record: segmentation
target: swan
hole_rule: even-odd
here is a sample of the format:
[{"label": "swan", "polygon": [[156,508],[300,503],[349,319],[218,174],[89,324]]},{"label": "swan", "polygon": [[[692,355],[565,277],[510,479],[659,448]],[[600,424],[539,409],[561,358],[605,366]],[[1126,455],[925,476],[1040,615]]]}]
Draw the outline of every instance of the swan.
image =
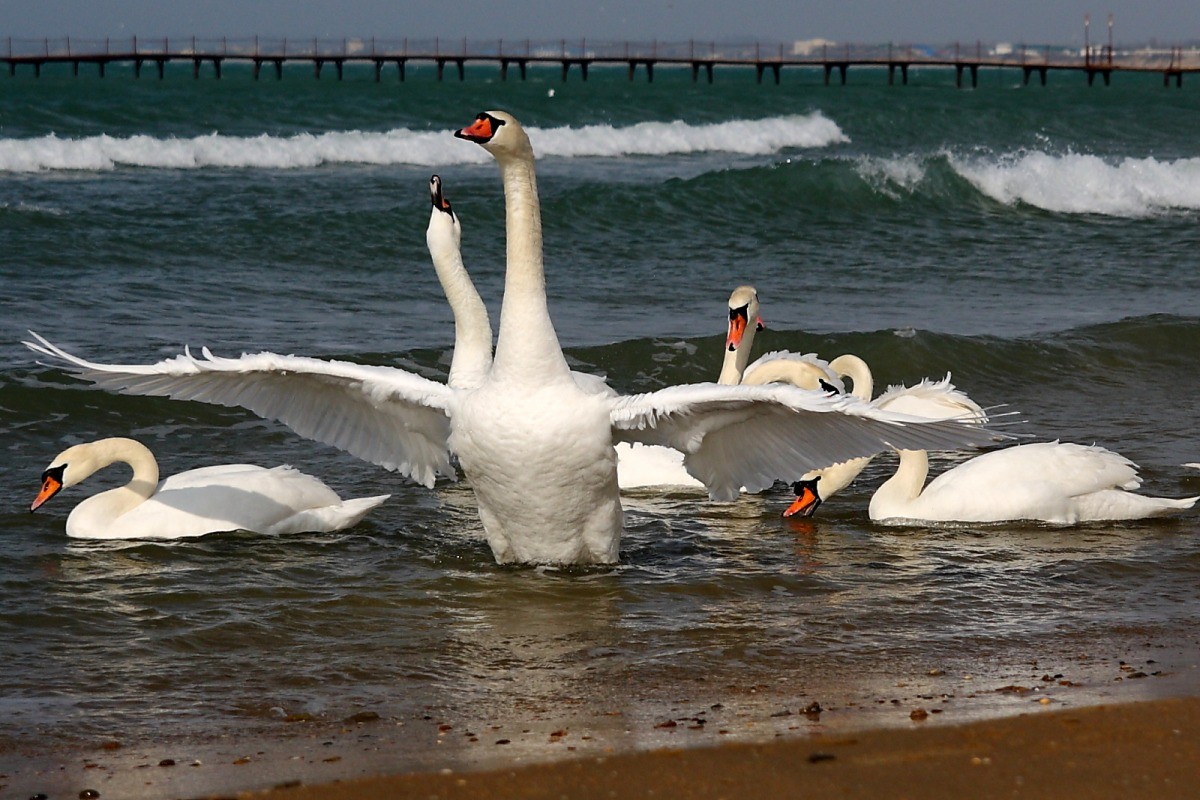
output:
[{"label": "swan", "polygon": [[[829,368],[839,375],[851,379],[854,395],[878,408],[931,419],[951,419],[981,424],[989,420],[985,410],[952,384],[948,375],[940,381],[925,379],[913,386],[893,386],[872,401],[873,375],[863,358],[845,353],[829,362]],[[847,486],[866,468],[875,456],[865,456],[806,473],[791,485],[797,498],[782,514],[786,517],[798,515],[809,518],[822,503]]]},{"label": "swan", "polygon": [[486,539],[498,563],[555,564],[613,563],[618,560],[623,518],[616,475],[616,441],[667,445],[685,453],[685,465],[715,500],[732,500],[742,487],[757,492],[773,484],[775,477],[895,447],[953,448],[984,443],[992,432],[956,423],[934,422],[872,408],[856,398],[783,386],[678,385],[647,394],[617,395],[597,380],[581,383],[569,370],[548,312],[542,256],[542,240],[533,151],[525,131],[511,114],[484,112],[456,136],[482,145],[499,163],[505,198],[507,265],[499,328],[491,365],[477,387],[459,389],[392,367],[264,353],[222,359],[204,348],[198,358],[190,352],[149,365],[100,364],[76,357],[34,332],[25,346],[57,361],[100,388],[242,407],[431,487],[438,476],[455,477],[449,454],[455,453],[473,488]]},{"label": "swan", "polygon": [[[827,363],[813,355],[798,355],[784,351],[769,353],[748,366],[749,357],[756,332],[763,330],[758,293],[753,286],[744,285],[735,288],[728,299],[729,319],[723,360],[717,383],[724,385],[748,384],[753,385],[781,382],[808,389],[820,389],[837,393],[844,391],[841,380]],[[685,455],[677,450],[658,446],[617,443],[618,482],[621,489],[643,489],[657,487],[703,488],[704,484],[689,474],[683,463]]]},{"label": "swan", "polygon": [[898,471],[875,492],[869,505],[870,519],[895,524],[910,522],[991,522],[1034,520],[1063,525],[1101,521],[1132,520],[1162,516],[1191,508],[1200,497],[1174,499],[1134,494],[1141,484],[1136,465],[1125,457],[1097,445],[1089,446],[1056,441],[1018,445],[977,456],[942,474],[925,486],[928,469],[928,457],[924,450],[901,450]]},{"label": "swan", "polygon": [[270,469],[246,464],[221,465],[190,470],[168,477],[159,484],[159,469],[151,450],[136,440],[117,437],[70,446],[52,460],[42,476],[42,488],[29,509],[35,511],[62,490],[82,482],[96,472],[115,463],[126,463],[133,468],[133,478],[127,485],[94,495],[80,502],[67,517],[67,536],[90,539],[180,539],[221,531],[246,530],[269,534],[340,530],[357,524],[366,514],[391,496],[386,495],[342,501],[334,491],[317,479],[286,465]]},{"label": "swan", "polygon": [[444,193],[441,178],[435,174],[430,179],[429,186],[432,209],[426,232],[426,241],[438,278],[453,314],[455,326],[455,344],[446,384],[453,389],[471,389],[482,383],[492,364],[492,330],[487,309],[464,266],[461,255],[461,223]]}]

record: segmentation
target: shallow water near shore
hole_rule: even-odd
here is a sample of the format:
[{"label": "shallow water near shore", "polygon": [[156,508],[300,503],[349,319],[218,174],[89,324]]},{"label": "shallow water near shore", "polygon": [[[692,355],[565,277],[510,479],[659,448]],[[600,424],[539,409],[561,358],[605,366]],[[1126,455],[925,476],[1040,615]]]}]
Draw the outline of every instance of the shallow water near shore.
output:
[{"label": "shallow water near shore", "polygon": [[[424,247],[428,174],[438,171],[464,223],[464,256],[496,318],[503,276],[503,201],[494,165],[448,133],[485,107],[508,107],[527,124],[539,155],[551,311],[572,363],[631,393],[717,375],[730,288],[756,284],[767,324],[756,349],[862,355],[875,369],[877,387],[947,374],[981,404],[1019,412],[1029,438],[1103,444],[1141,464],[1146,494],[1200,495],[1196,411],[1200,273],[1193,267],[1197,216],[1194,94],[1126,80],[1108,89],[982,80],[978,91],[955,91],[952,73],[922,72],[905,88],[870,81],[826,88],[812,75],[774,88],[735,73],[710,87],[666,70],[649,86],[597,69],[587,84],[560,83],[551,71],[503,85],[469,71],[467,82],[438,84],[417,69],[405,85],[377,85],[349,68],[345,84],[305,79],[255,83],[234,69],[219,83],[170,73],[162,83],[127,76],[0,78],[0,320],[1,482],[10,501],[0,513],[0,769],[12,786],[37,790],[30,769],[67,752],[126,764],[299,757],[317,777],[361,762],[387,769],[464,767],[585,752],[809,733],[858,725],[910,725],[918,707],[932,724],[1062,705],[1197,691],[1200,528],[1196,517],[1065,529],[1031,524],[886,529],[866,519],[867,499],[896,463],[885,454],[811,521],[786,522],[787,486],[721,505],[689,492],[630,494],[620,565],[601,569],[532,569],[495,566],[466,486],[443,482],[432,492],[240,411],[93,391],[19,346],[29,328],[92,360],[144,363],[206,344],[221,356],[262,349],[399,366],[443,378],[453,330]],[[236,532],[180,542],[78,542],[62,531],[71,503],[126,479],[117,468],[27,513],[47,460],[72,442],[131,435],[155,450],[164,474],[220,462],[291,463],[348,496],[393,495],[352,531],[271,538]],[[970,454],[938,458],[935,472]],[[347,754],[326,764],[321,748]]]}]

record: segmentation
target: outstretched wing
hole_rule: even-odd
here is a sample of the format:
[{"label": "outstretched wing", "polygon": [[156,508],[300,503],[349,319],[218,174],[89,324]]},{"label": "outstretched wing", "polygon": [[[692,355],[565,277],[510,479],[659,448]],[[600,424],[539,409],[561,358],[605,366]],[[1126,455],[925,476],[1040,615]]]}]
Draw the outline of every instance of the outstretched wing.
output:
[{"label": "outstretched wing", "polygon": [[448,453],[450,388],[401,369],[270,353],[247,354],[237,358],[218,358],[204,348],[199,359],[188,352],[150,365],[121,365],[93,363],[70,354],[32,331],[35,342],[24,342],[34,352],[65,363],[76,375],[103,388],[128,394],[160,396],[247,409],[264,418],[279,421],[304,437],[332,445],[362,459],[400,473],[425,486],[432,486],[437,476],[455,477]]},{"label": "outstretched wing", "polygon": [[876,408],[850,395],[834,396],[784,385],[726,386],[715,384],[693,384],[669,387],[656,392],[616,398],[611,415],[615,440],[667,445],[685,453],[685,466],[692,475],[704,482],[713,500],[732,500],[743,486],[751,492],[768,488],[777,479],[891,448],[918,449],[954,449],[987,443],[994,432],[978,426],[951,420],[933,421]]}]

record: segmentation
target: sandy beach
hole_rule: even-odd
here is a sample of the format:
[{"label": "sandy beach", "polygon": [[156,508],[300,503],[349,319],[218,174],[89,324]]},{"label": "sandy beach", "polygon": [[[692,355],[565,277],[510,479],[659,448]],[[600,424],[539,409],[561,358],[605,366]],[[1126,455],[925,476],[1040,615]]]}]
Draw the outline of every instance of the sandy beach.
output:
[{"label": "sandy beach", "polygon": [[363,779],[322,786],[281,788],[237,796],[267,800],[358,800],[408,798],[532,798],[688,797],[695,798],[794,797],[881,798],[952,798],[1033,797],[1056,798],[1193,798],[1200,789],[1200,698],[1193,697],[1038,713],[964,725],[911,730],[879,730],[758,745],[736,745],[714,748],[672,749],[469,774],[418,774]]},{"label": "sandy beach", "polygon": [[369,712],[332,724],[298,721],[256,734],[219,736],[205,741],[106,741],[48,752],[35,741],[0,746],[0,798],[256,798],[260,800],[339,800],[343,798],[426,798],[791,797],[1156,797],[1194,797],[1200,782],[1200,700],[1195,651],[1189,649],[1161,662],[1148,660],[1074,672],[1080,682],[1047,673],[1042,680],[1002,684],[981,676],[928,675],[924,682],[901,680],[868,704],[834,692],[782,706],[780,695],[767,689],[739,697],[723,689],[723,702],[629,705],[623,711],[564,707],[551,714],[461,717],[433,708],[415,719],[382,718]]}]

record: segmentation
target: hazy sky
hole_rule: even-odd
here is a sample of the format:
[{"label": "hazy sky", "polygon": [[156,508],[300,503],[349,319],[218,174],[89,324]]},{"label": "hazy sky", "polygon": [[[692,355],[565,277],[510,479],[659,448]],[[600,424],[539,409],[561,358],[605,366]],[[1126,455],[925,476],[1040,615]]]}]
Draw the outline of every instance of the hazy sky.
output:
[{"label": "hazy sky", "polygon": [[1081,44],[1084,14],[1092,14],[1091,40],[1105,42],[1108,13],[1114,13],[1115,42],[1172,44],[1200,40],[1200,3],[1193,0],[1117,0],[1101,6],[1085,0],[916,0],[905,3],[877,0],[539,0],[314,0],[0,0],[0,47],[5,37],[71,36],[81,38],[137,36],[250,36],[424,38],[533,39],[656,40],[721,39],[788,41],[820,37],[845,42],[911,42],[939,44],[960,41]]}]

